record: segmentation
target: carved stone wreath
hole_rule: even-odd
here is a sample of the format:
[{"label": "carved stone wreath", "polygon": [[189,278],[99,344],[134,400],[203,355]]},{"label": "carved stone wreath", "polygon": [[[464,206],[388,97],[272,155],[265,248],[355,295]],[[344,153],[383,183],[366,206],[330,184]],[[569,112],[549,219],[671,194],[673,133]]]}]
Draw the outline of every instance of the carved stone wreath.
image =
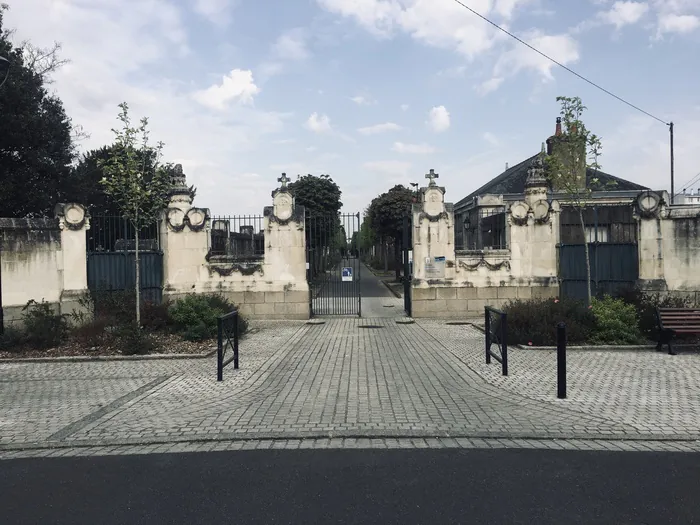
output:
[{"label": "carved stone wreath", "polygon": [[548,222],[550,217],[551,206],[549,202],[545,200],[539,200],[533,204],[532,208],[534,219],[537,224],[544,224]]},{"label": "carved stone wreath", "polygon": [[519,226],[523,226],[527,224],[530,210],[528,206],[525,202],[515,202],[510,208],[510,214],[512,223]]},{"label": "carved stone wreath", "polygon": [[86,224],[89,218],[89,216],[86,210],[82,205],[73,203],[68,203],[66,204],[57,204],[55,210],[55,214],[59,219],[59,226],[62,230],[65,227],[70,230],[77,231],[82,229]]},{"label": "carved stone wreath", "polygon": [[264,276],[263,264],[258,264],[250,266],[246,266],[239,264],[233,264],[227,267],[215,266],[210,266],[211,270],[215,272],[221,276],[231,276],[234,272],[238,272],[245,276],[253,275],[257,272]]},{"label": "carved stone wreath", "polygon": [[191,208],[186,214],[178,208],[169,208],[166,213],[166,221],[169,227],[175,232],[179,232],[184,230],[185,226],[188,226],[191,231],[198,232],[202,230],[206,227],[209,216],[209,209]]},{"label": "carved stone wreath", "polygon": [[427,219],[431,222],[437,222],[442,219],[446,220],[450,217],[449,216],[447,212],[443,212],[439,214],[435,215],[431,215],[425,212],[421,212],[419,216],[419,220],[426,219]]},{"label": "carved stone wreath", "polygon": [[661,204],[661,198],[656,192],[646,191],[637,198],[637,210],[641,218],[657,218],[659,213]]},{"label": "carved stone wreath", "polygon": [[300,206],[296,206],[293,212],[290,217],[286,219],[282,219],[274,215],[274,206],[268,206],[264,208],[264,216],[268,218],[269,223],[276,223],[280,225],[286,225],[291,222],[295,222],[300,224],[304,224],[304,208]]},{"label": "carved stone wreath", "polygon": [[504,268],[509,271],[511,268],[509,261],[504,261],[494,264],[490,263],[483,258],[474,264],[469,264],[463,261],[459,262],[460,266],[468,271],[476,271],[479,267],[485,266],[488,270],[493,271],[498,271]]}]

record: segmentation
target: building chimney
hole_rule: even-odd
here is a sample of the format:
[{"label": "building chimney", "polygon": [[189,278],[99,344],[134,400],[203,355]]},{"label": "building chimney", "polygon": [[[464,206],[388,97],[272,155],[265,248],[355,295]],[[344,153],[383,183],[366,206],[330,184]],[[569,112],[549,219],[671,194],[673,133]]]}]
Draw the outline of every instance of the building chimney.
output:
[{"label": "building chimney", "polygon": [[509,168],[509,164],[507,161],[505,164],[505,170],[507,171]]},{"label": "building chimney", "polygon": [[559,137],[560,136],[562,135],[562,121],[561,117],[557,117],[556,122],[555,136]]}]

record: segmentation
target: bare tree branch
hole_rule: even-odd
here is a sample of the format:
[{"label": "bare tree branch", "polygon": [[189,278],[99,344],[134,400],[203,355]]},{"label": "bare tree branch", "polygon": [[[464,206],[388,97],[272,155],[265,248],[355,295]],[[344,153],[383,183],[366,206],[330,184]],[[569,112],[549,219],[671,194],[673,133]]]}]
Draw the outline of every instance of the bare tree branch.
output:
[{"label": "bare tree branch", "polygon": [[26,66],[36,74],[42,77],[45,84],[53,83],[50,76],[63,66],[71,62],[70,60],[60,58],[60,52],[62,48],[62,44],[56,42],[50,47],[46,48],[42,48],[35,46],[28,41],[24,41],[18,46],[22,49]]}]

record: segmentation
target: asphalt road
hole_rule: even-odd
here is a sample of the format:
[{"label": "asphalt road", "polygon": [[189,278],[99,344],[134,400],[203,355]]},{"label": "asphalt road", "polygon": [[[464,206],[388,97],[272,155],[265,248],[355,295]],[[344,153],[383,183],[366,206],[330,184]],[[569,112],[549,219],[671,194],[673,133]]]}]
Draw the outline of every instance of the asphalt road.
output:
[{"label": "asphalt road", "polygon": [[265,451],[13,460],[0,462],[0,522],[4,524],[119,524],[330,523],[433,524],[456,523],[521,524],[700,524],[700,499],[697,493],[700,454],[518,450],[271,450]]}]

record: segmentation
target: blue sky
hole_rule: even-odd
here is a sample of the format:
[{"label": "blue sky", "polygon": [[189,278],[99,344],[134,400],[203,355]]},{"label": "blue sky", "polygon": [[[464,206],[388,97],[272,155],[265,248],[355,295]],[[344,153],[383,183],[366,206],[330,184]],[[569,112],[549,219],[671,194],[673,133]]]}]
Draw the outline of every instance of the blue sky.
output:
[{"label": "blue sky", "polygon": [[[17,28],[15,38],[43,46],[58,40],[71,63],[55,74],[52,88],[63,100],[69,115],[91,135],[80,146],[85,150],[110,142],[119,101],[129,101],[134,117],[150,116],[153,139],[166,142],[165,159],[182,163],[189,181],[199,187],[196,204],[219,214],[261,213],[282,170],[291,175],[328,173],[340,184],[347,212],[362,211],[374,196],[399,183],[422,182],[429,168],[437,169],[450,201],[457,201],[511,165],[537,152],[541,144],[553,131],[558,109],[556,95],[580,96],[588,107],[586,125],[603,138],[603,170],[661,190],[669,187],[668,131],[664,125],[628,107],[555,66],[493,28],[451,0],[11,0],[6,25]],[[468,5],[570,67],[662,119],[677,123],[677,187],[700,173],[700,97],[697,55],[700,50],[700,0],[463,0]]]}]

